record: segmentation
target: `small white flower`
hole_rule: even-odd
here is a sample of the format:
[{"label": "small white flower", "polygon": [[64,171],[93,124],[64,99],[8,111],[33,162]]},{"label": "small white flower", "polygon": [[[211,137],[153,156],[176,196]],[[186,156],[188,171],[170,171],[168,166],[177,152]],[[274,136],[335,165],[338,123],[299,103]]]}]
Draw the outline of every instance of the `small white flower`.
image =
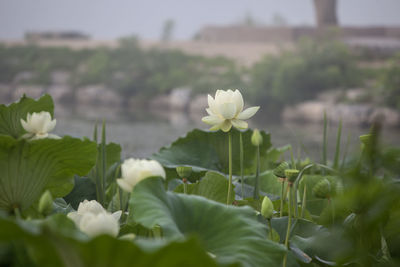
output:
[{"label": "small white flower", "polygon": [[244,103],[243,98],[239,90],[231,91],[233,90],[222,91],[224,90],[217,90],[215,96],[215,100],[212,96],[208,95],[208,102],[209,108],[205,109],[209,115],[202,118],[202,121],[213,126],[209,129],[212,131],[215,131],[220,129],[225,132],[228,132],[231,128],[233,126],[238,129],[244,129],[248,128],[248,124],[244,120],[248,119],[254,115],[258,110],[260,106],[250,107],[243,111]]},{"label": "small white flower", "polygon": [[154,160],[136,159],[131,158],[125,160],[123,164],[121,165],[121,169],[122,177],[116,180],[118,184],[124,191],[131,192],[133,188],[137,183],[146,178],[153,176],[159,176],[165,179],[166,175],[164,170],[160,163]]},{"label": "small white flower", "polygon": [[86,213],[82,218],[79,226],[80,230],[88,235],[88,236],[93,237],[102,234],[107,234],[116,237],[119,232],[119,225],[118,220],[116,220],[112,214],[108,213],[98,213],[100,214]]},{"label": "small white flower", "polygon": [[94,200],[89,201],[85,200],[79,204],[77,211],[68,213],[67,217],[74,221],[78,228],[89,236],[92,237],[101,234],[108,234],[113,236],[117,236],[119,231],[119,224],[118,222],[123,211],[117,211],[112,214],[106,211],[101,205],[101,204]]},{"label": "small white flower", "polygon": [[49,138],[53,138],[57,139],[61,137],[53,134],[49,134],[55,127],[56,123],[56,119],[52,120],[50,113],[45,111],[42,111],[38,113],[34,112],[35,113],[28,113],[26,121],[22,119],[20,119],[22,126],[28,133],[23,137],[28,138],[36,139]]}]

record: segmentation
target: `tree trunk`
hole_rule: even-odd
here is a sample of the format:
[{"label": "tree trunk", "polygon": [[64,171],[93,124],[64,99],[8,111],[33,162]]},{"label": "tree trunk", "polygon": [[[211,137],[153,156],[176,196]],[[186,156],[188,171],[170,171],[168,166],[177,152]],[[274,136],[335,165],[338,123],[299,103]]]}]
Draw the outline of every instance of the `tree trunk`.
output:
[{"label": "tree trunk", "polygon": [[337,26],[338,24],[336,12],[337,2],[337,0],[313,0],[316,14],[317,25],[318,27],[331,26]]}]

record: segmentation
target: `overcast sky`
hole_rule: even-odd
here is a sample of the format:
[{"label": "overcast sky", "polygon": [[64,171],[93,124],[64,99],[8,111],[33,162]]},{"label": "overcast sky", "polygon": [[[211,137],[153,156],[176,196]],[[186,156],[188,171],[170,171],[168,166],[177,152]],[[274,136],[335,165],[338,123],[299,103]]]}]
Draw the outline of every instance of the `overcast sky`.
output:
[{"label": "overcast sky", "polygon": [[[266,23],[270,22],[274,14],[279,14],[283,17],[292,25],[314,25],[314,12],[311,0],[170,0],[40,0],[0,0],[0,39],[15,39],[22,38],[25,31],[64,30],[77,30],[89,34],[95,39],[110,39],[134,34],[146,39],[156,39],[160,37],[163,23],[168,19],[172,19],[176,22],[173,37],[177,39],[190,39],[203,25],[224,25],[234,23],[244,19],[246,12],[259,21]],[[338,18],[342,25],[400,25],[400,0],[338,0]]]}]

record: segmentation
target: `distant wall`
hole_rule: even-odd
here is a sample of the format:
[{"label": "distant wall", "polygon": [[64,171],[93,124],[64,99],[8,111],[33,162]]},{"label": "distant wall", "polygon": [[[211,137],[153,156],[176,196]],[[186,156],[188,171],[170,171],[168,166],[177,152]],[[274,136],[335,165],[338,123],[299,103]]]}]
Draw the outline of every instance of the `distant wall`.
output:
[{"label": "distant wall", "polygon": [[331,31],[336,32],[339,37],[346,38],[368,37],[369,38],[389,38],[400,39],[400,27],[338,27],[325,27],[319,28],[306,26],[292,27],[280,27],[240,26],[207,26],[201,30],[197,35],[197,40],[211,42],[294,42],[303,37],[310,37],[312,38],[323,35]]}]

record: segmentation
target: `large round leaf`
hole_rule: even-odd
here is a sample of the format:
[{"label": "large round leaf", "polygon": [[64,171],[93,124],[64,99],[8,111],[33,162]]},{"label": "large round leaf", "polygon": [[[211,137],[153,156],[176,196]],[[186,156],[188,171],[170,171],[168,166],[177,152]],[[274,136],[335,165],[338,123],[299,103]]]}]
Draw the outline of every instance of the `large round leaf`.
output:
[{"label": "large round leaf", "polygon": [[73,187],[73,174],[86,175],[95,163],[97,152],[95,142],[69,137],[65,137],[61,139],[44,139],[29,141],[22,139],[18,140],[8,136],[0,135],[0,209],[7,210],[11,210],[16,207],[23,209],[28,208],[41,194],[44,190],[49,189],[54,197],[62,197],[69,193]]},{"label": "large round leaf", "polygon": [[[228,173],[228,134],[221,131],[215,132],[211,132],[195,129],[185,136],[180,138],[174,142],[168,147],[161,148],[159,152],[153,155],[152,158],[158,161],[167,168],[174,168],[178,166],[189,166],[193,167],[197,170],[210,170],[219,171],[224,173]],[[255,169],[254,162],[255,164],[256,147],[252,145],[251,140],[252,130],[248,129],[242,133],[243,137],[244,157],[244,170],[246,174],[254,173]],[[239,130],[231,129],[232,137],[233,173],[239,176],[240,172],[240,161]],[[263,143],[260,147],[260,153],[262,162],[267,160],[268,149],[271,148],[270,135],[262,131]]]},{"label": "large round leaf", "polygon": [[[30,253],[25,254],[19,253],[18,261],[25,257],[25,262],[30,262],[34,266],[49,266],[82,267],[86,266],[91,267],[113,266],[118,267],[141,266],[170,267],[175,267],[179,266],[184,267],[189,266],[198,267],[207,266],[214,267],[218,266],[215,262],[202,248],[200,243],[194,238],[180,241],[168,242],[157,240],[139,241],[135,243],[125,240],[120,240],[109,236],[103,235],[89,240],[76,229],[73,222],[66,218],[66,216],[60,214],[49,218],[44,221],[29,222],[21,221],[16,222],[12,220],[0,217],[0,241],[4,244],[11,244],[18,245],[17,249],[25,248]],[[0,254],[0,265],[3,263]],[[10,260],[13,262],[16,257]]]},{"label": "large round leaf", "polygon": [[152,228],[157,225],[161,226],[164,237],[168,239],[178,239],[188,235],[196,235],[204,245],[205,249],[216,256],[217,261],[224,264],[238,262],[243,266],[277,266],[281,263],[284,250],[283,246],[268,240],[266,226],[257,221],[255,211],[248,207],[237,207],[224,205],[198,196],[179,194],[165,191],[163,182],[157,176],[143,180],[135,186],[130,199],[130,219],[148,228]]},{"label": "large round leaf", "polygon": [[38,112],[42,111],[46,111],[53,115],[54,104],[51,96],[46,94],[37,100],[27,97],[24,95],[19,101],[8,106],[4,105],[0,105],[0,134],[10,135],[16,138],[22,135],[25,131],[21,124],[20,119],[26,119],[28,113]]}]

